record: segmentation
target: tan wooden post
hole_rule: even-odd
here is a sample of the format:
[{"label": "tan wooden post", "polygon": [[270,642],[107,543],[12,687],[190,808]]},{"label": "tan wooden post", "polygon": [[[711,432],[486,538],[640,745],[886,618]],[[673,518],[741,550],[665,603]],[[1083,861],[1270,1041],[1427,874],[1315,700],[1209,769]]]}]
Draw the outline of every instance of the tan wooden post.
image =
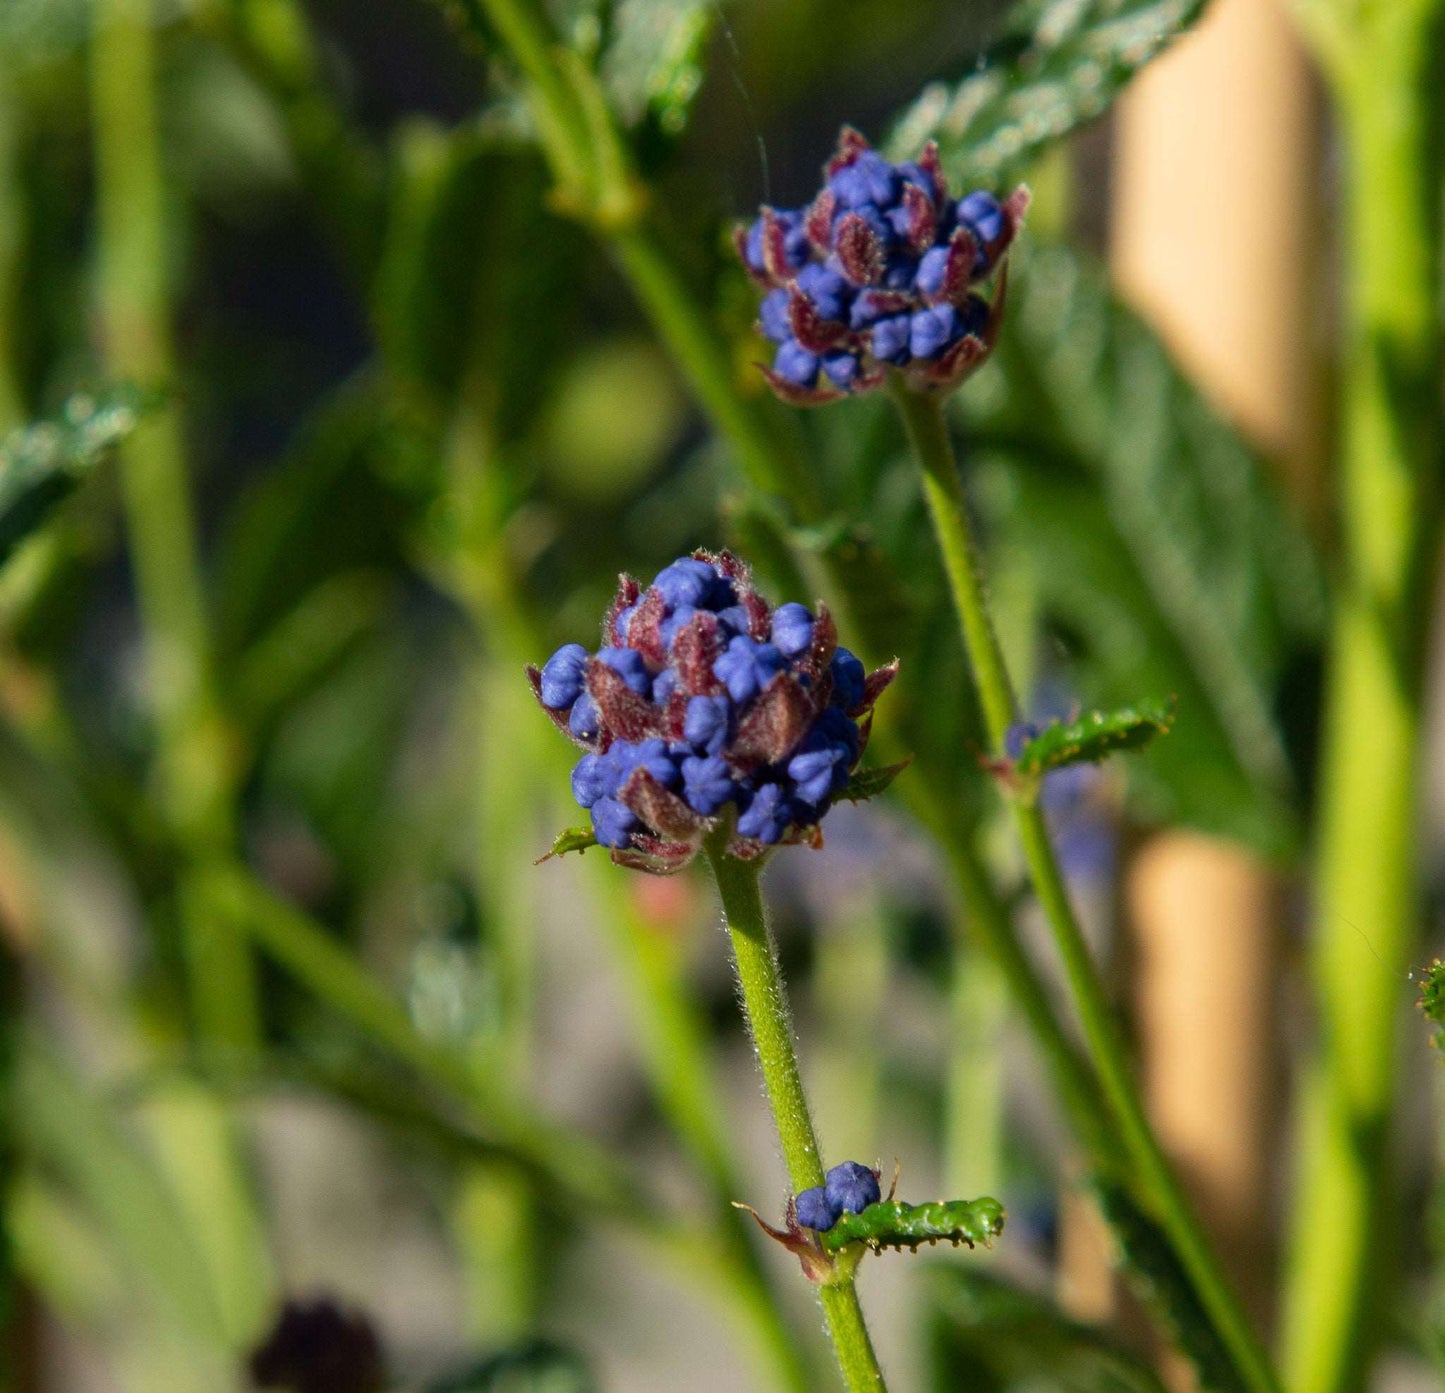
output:
[{"label": "tan wooden post", "polygon": [[[1153,324],[1204,391],[1244,432],[1280,462],[1292,487],[1306,500],[1318,497],[1312,479],[1312,273],[1318,262],[1316,96],[1309,71],[1278,0],[1216,0],[1205,22],[1139,78],[1118,108],[1111,200],[1110,259],[1119,291]],[[1220,1245],[1226,1264],[1257,1319],[1268,1320],[1274,1092],[1277,1077],[1276,990],[1281,936],[1278,887],[1265,867],[1235,845],[1197,835],[1171,831],[1148,839],[1128,860],[1123,890],[1145,1085],[1152,1117]],[[1065,1279],[1063,1289],[1098,1289],[1081,1270]],[[1170,1382],[1187,1388],[1187,1374],[1174,1367]]]}]

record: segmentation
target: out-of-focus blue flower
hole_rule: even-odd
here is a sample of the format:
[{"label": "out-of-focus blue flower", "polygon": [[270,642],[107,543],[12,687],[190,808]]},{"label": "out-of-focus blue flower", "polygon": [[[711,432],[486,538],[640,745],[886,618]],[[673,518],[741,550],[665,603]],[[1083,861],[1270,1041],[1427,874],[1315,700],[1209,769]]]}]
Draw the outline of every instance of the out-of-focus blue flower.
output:
[{"label": "out-of-focus blue flower", "polygon": [[591,656],[575,644],[558,651],[543,671],[528,669],[535,693],[552,720],[585,750],[572,775],[573,796],[591,813],[594,835],[622,863],[657,872],[675,871],[696,853],[705,834],[730,807],[736,819],[730,851],[753,858],[775,844],[817,839],[815,827],[847,783],[864,743],[858,724],[893,677],[894,664],[866,678],[859,659],[839,646],[827,608],[787,604],[774,612],[753,588],[746,568],[731,555],[698,553],[667,566],[646,590],[624,576],[603,630],[613,641]]}]

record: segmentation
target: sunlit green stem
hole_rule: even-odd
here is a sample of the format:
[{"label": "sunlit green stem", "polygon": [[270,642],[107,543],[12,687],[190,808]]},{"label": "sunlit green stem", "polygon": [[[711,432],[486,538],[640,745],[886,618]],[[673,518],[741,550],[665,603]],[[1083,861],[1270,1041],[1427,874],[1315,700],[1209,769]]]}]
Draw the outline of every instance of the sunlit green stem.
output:
[{"label": "sunlit green stem", "polygon": [[1293,1240],[1284,1307],[1284,1366],[1291,1393],[1340,1393],[1364,1387],[1398,1279],[1399,1218],[1391,1181],[1390,1131],[1397,1086],[1395,1036],[1406,994],[1403,984],[1421,931],[1415,867],[1424,647],[1429,628],[1429,593],[1441,536],[1440,287],[1441,5],[1400,0],[1373,6],[1315,5],[1311,27],[1337,98],[1346,153],[1346,329],[1341,357],[1343,416],[1340,477],[1343,552],[1331,645],[1316,883],[1319,915],[1312,949],[1322,1039],[1306,1084]]},{"label": "sunlit green stem", "polygon": [[[778,1132],[791,1187],[795,1193],[824,1183],[824,1169],[800,1074],[787,995],[766,921],[760,889],[760,865],[728,856],[726,848],[732,829],[725,824],[708,839],[707,852],[718,886],[735,957],[748,1023]],[[841,1370],[850,1393],[873,1393],[886,1387],[860,1308],[852,1276],[819,1287],[820,1298]]]},{"label": "sunlit green stem", "polygon": [[[206,613],[197,559],[179,407],[173,404],[139,426],[123,451],[122,492],[145,631],[150,697],[156,715],[160,793],[168,816],[192,863],[223,853],[232,839],[228,740],[212,690]],[[91,68],[99,224],[98,288],[106,360],[113,373],[149,385],[172,386],[175,367],[170,345],[169,245],[165,229],[156,104],[155,17],[141,0],[97,0]],[[253,963],[243,941],[208,915],[183,871],[178,899],[186,931],[196,1025],[202,1037],[212,1043],[244,1048],[257,1040],[258,1007]]]},{"label": "sunlit green stem", "polygon": [[[1271,1393],[1276,1383],[1265,1353],[1222,1274],[1188,1202],[1148,1122],[1111,1009],[1071,903],[1037,802],[1011,799],[1014,816],[1036,895],[1053,935],[1105,1099],[1140,1188],[1157,1215],[1238,1369],[1239,1378],[1255,1393]],[[1009,725],[1017,718],[1016,702],[990,618],[961,482],[937,394],[914,391],[896,376],[891,389],[922,472],[923,487],[994,750],[1002,750]]]}]

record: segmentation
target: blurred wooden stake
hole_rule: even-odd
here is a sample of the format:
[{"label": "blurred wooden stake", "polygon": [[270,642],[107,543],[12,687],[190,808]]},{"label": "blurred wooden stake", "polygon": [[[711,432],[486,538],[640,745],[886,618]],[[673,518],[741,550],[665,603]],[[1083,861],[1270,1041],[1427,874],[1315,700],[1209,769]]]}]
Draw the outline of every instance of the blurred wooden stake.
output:
[{"label": "blurred wooden stake", "polygon": [[[1153,324],[1208,397],[1285,468],[1290,486],[1310,498],[1311,307],[1309,293],[1319,234],[1315,206],[1316,103],[1311,77],[1281,10],[1273,0],[1216,0],[1207,21],[1139,80],[1119,107],[1113,184],[1111,259],[1120,292]],[[1279,949],[1278,889],[1268,871],[1238,847],[1193,835],[1168,833],[1151,838],[1129,862],[1123,898],[1137,971],[1133,987],[1147,1098],[1162,1140],[1177,1161],[1244,1299],[1263,1322],[1270,1230],[1271,1089],[1276,1076],[1275,983]],[[1090,1287],[1086,1275],[1070,1273],[1063,1289]],[[1184,1372],[1171,1369],[1171,1382],[1187,1387]]]}]

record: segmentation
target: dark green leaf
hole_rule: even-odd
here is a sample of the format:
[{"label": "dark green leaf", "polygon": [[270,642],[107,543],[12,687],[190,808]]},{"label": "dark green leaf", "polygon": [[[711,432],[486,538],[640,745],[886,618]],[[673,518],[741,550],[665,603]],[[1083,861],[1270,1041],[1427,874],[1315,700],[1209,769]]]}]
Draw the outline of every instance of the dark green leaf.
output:
[{"label": "dark green leaf", "polygon": [[1028,1292],[964,1264],[932,1265],[927,1271],[932,1385],[941,1392],[957,1388],[957,1370],[967,1366],[976,1378],[969,1386],[988,1390],[1025,1389],[1040,1393],[1164,1393],[1156,1374],[1117,1347],[1098,1329],[1067,1319],[1048,1298]]},{"label": "dark green leaf", "polygon": [[546,1340],[540,1340],[491,1356],[467,1370],[428,1385],[426,1393],[594,1393],[596,1384],[583,1359],[574,1351]]},{"label": "dark green leaf", "polygon": [[145,412],[157,405],[160,397],[120,384],[97,394],[77,393],[68,398],[58,416],[19,429],[0,442],[0,563],[7,559],[22,542],[43,524],[53,509],[72,492],[108,451],[132,432]]},{"label": "dark green leaf", "polygon": [[593,830],[588,826],[563,830],[555,839],[552,847],[543,857],[539,858],[539,863],[555,856],[559,857],[573,851],[581,852],[598,844]]},{"label": "dark green leaf", "polygon": [[1142,749],[1159,735],[1167,733],[1174,719],[1174,702],[1143,701],[1135,705],[1107,712],[1096,710],[1074,721],[1054,723],[1024,743],[1013,765],[1020,774],[1036,776],[1067,765],[1099,761],[1113,752]]},{"label": "dark green leaf", "polygon": [[888,142],[896,158],[911,158],[927,140],[938,140],[946,171],[965,182],[1001,186],[1012,179],[1046,146],[1101,115],[1135,73],[1199,18],[1206,0],[1026,0],[1016,6],[1002,37],[958,80],[932,82],[900,119]]},{"label": "dark green leaf", "polygon": [[862,768],[854,770],[840,797],[852,802],[866,801],[884,792],[894,780],[912,762],[911,758],[882,767]]},{"label": "dark green leaf", "polygon": [[1097,1177],[1091,1188],[1120,1248],[1125,1268],[1137,1294],[1172,1334],[1176,1345],[1194,1364],[1200,1387],[1220,1393],[1243,1393],[1229,1352],[1221,1342],[1193,1284],[1156,1222],[1140,1210],[1122,1188]]},{"label": "dark green leaf", "polygon": [[1026,569],[1046,618],[1063,639],[1080,698],[1103,707],[1127,704],[1142,689],[1175,694],[1180,711],[1170,739],[1129,770],[1146,816],[1191,823],[1281,855],[1299,844],[1299,783],[1290,752],[1308,741],[1290,738],[1279,714],[1289,705],[1300,727],[1308,727],[1307,703],[1284,698],[1290,680],[1316,649],[1323,624],[1324,590],[1312,549],[1258,456],[1215,414],[1173,364],[1154,333],[1112,298],[1105,274],[1068,250],[1049,246],[1022,257],[1010,296],[1009,317],[994,364],[958,397],[972,454],[964,464],[992,535],[1003,552]]}]

